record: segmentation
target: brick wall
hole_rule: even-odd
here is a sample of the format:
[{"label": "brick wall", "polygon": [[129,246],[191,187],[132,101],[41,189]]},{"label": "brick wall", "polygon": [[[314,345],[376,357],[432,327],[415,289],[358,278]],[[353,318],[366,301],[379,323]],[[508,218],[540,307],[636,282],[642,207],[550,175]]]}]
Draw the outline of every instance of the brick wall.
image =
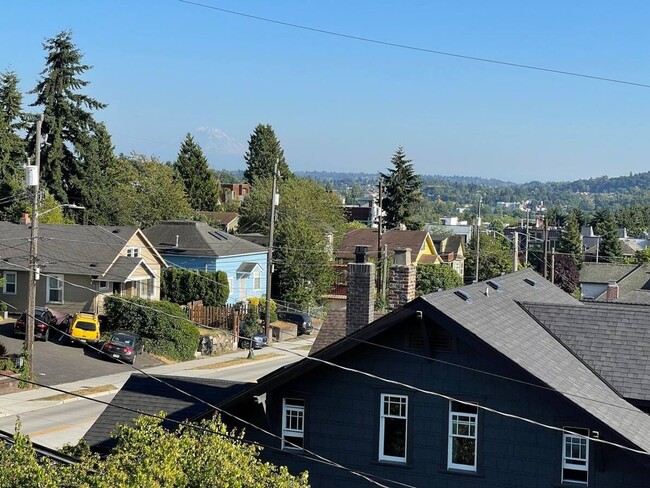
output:
[{"label": "brick wall", "polygon": [[348,288],[346,308],[346,335],[347,335],[367,325],[374,320],[375,288],[375,263],[350,263],[348,266]]},{"label": "brick wall", "polygon": [[393,265],[390,269],[390,277],[388,295],[388,309],[393,310],[401,306],[414,299],[416,294],[416,267],[412,265],[398,266]]}]

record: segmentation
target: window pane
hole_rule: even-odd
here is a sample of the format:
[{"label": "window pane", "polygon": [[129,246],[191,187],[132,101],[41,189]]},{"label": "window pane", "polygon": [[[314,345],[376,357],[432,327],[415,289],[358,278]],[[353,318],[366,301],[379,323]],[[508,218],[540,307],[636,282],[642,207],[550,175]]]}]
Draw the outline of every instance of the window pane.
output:
[{"label": "window pane", "polygon": [[453,438],[452,449],[452,463],[462,465],[475,466],[475,440],[467,438]]},{"label": "window pane", "polygon": [[384,438],[383,455],[403,458],[406,454],[406,421],[403,419],[385,418],[384,423]]}]

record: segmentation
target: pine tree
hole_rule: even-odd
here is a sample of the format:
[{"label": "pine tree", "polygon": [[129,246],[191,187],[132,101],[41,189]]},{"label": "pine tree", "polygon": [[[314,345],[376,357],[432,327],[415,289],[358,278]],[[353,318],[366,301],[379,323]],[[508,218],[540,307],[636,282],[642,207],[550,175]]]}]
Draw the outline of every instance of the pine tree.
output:
[{"label": "pine tree", "polygon": [[248,149],[244,157],[247,167],[244,173],[244,177],[247,182],[252,183],[257,179],[272,178],[276,160],[278,160],[278,170],[279,176],[283,181],[293,177],[285,160],[284,153],[276,136],[271,125],[258,124],[249,138]]},{"label": "pine tree", "polygon": [[[72,181],[75,177],[82,178],[82,162],[75,154],[83,151],[83,144],[89,141],[89,134],[97,128],[91,112],[106,107],[102,103],[86,95],[79,93],[79,90],[87,86],[88,82],[78,77],[92,67],[82,63],[82,54],[72,41],[72,37],[70,31],[63,31],[53,38],[46,40],[43,46],[47,53],[45,69],[41,73],[41,80],[30,93],[37,95],[33,106],[42,107],[44,114],[42,133],[47,139],[47,144],[43,146],[41,154],[41,180],[58,201],[65,202],[79,198],[78,192],[73,188]],[[30,131],[31,145],[33,149],[35,130]]]},{"label": "pine tree", "polygon": [[562,233],[559,245],[559,250],[572,256],[577,265],[582,262],[582,241],[578,221],[575,213],[573,211],[568,214],[566,219],[564,229]]},{"label": "pine tree", "polygon": [[1,217],[7,217],[5,210],[13,204],[13,199],[21,189],[22,166],[26,161],[26,146],[18,131],[25,129],[27,115],[22,112],[22,94],[18,88],[19,79],[14,72],[5,72],[0,75],[0,214],[5,214]]},{"label": "pine tree", "polygon": [[220,205],[219,195],[220,191],[218,182],[213,172],[210,171],[208,162],[201,148],[195,141],[189,132],[181,146],[177,159],[174,166],[180,175],[183,181],[188,201],[194,210],[203,211],[217,211]]},{"label": "pine tree", "polygon": [[596,226],[596,234],[601,236],[600,241],[600,254],[603,260],[607,262],[618,262],[618,258],[622,257],[622,249],[615,220],[613,215],[609,210],[603,211],[605,219]]},{"label": "pine tree", "polygon": [[418,222],[414,219],[417,212],[416,204],[422,200],[421,188],[422,184],[420,176],[414,173],[412,161],[407,159],[402,147],[400,145],[390,161],[394,167],[389,169],[389,174],[380,173],[384,186],[382,204],[382,208],[386,214],[384,221],[387,229],[404,226],[411,231],[419,228]]}]

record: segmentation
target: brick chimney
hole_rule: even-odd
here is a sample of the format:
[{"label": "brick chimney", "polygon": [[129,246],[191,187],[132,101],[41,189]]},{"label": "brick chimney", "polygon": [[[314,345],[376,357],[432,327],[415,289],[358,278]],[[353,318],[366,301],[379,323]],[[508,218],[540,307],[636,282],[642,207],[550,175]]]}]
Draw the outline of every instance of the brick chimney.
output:
[{"label": "brick chimney", "polygon": [[356,246],[355,251],[355,262],[348,264],[348,285],[346,309],[346,336],[367,325],[374,320],[375,290],[375,264],[368,262],[368,246]]},{"label": "brick chimney", "polygon": [[411,248],[404,249],[395,249],[394,263],[390,269],[390,275],[388,295],[388,309],[393,310],[402,306],[415,298],[416,290],[416,268],[411,261]]},{"label": "brick chimney", "polygon": [[21,225],[30,225],[31,223],[30,214],[26,212],[24,213],[23,213],[19,221]]},{"label": "brick chimney", "polygon": [[610,280],[607,287],[606,297],[606,301],[613,301],[618,299],[619,297],[619,286],[617,282],[613,280]]}]

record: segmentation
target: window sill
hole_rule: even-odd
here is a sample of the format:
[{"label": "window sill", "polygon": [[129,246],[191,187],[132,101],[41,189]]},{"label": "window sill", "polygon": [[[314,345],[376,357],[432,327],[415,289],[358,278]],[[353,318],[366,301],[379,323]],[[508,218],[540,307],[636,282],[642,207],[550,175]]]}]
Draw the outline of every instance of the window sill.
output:
[{"label": "window sill", "polygon": [[370,463],[370,464],[378,466],[384,466],[402,468],[409,469],[413,469],[413,465],[409,463],[404,463],[393,461],[387,461],[383,460],[381,461],[375,460]]},{"label": "window sill", "polygon": [[458,475],[471,478],[484,478],[484,475],[476,471],[463,470],[459,469],[441,469],[438,473],[445,474]]}]

